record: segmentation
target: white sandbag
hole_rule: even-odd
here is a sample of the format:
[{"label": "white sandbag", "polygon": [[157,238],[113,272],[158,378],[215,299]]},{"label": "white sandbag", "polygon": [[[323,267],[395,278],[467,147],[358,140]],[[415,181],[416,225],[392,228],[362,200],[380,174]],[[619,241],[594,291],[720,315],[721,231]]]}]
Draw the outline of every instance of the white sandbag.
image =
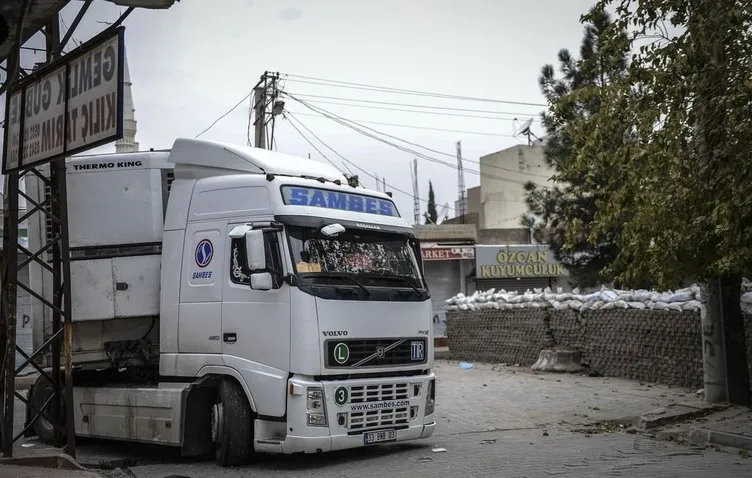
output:
[{"label": "white sandbag", "polygon": [[593,293],[582,296],[581,299],[584,302],[594,302],[600,299],[601,297],[601,293],[599,292],[595,292],[597,293]]},{"label": "white sandbag", "polygon": [[673,303],[667,303],[667,307],[669,310],[678,311],[678,312],[682,311],[682,307],[683,303],[675,302],[671,302]]},{"label": "white sandbag", "polygon": [[666,310],[668,309],[668,305],[666,302],[656,301],[654,303],[653,301],[653,306],[652,308],[656,310]]},{"label": "white sandbag", "polygon": [[612,301],[617,299],[618,295],[615,291],[611,290],[603,290],[599,293],[600,297],[600,300],[605,301],[605,302]]},{"label": "white sandbag", "polygon": [[611,303],[612,305],[613,303],[614,308],[621,309],[628,309],[629,307],[626,301],[622,300],[617,300]]},{"label": "white sandbag", "polygon": [[687,302],[694,299],[694,294],[688,291],[684,292],[677,292],[668,297],[667,302],[672,303],[680,302],[682,303]]},{"label": "white sandbag", "polygon": [[627,303],[628,307],[634,309],[643,310],[647,308],[647,304],[644,302],[640,302],[632,301]]},{"label": "white sandbag", "polygon": [[702,309],[702,304],[700,301],[694,300],[690,300],[682,305],[682,310],[694,311],[698,311]]},{"label": "white sandbag", "polygon": [[573,299],[574,300],[567,301],[568,307],[575,310],[579,310],[583,305],[583,302]]},{"label": "white sandbag", "polygon": [[752,304],[752,292],[745,292],[741,297],[741,302],[747,304]]}]

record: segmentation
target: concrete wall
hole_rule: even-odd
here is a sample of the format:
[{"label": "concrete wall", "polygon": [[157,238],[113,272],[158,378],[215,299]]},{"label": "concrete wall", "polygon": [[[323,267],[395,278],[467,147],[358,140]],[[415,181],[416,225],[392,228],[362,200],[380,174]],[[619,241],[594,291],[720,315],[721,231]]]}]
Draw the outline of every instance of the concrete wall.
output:
[{"label": "concrete wall", "polygon": [[413,226],[418,239],[423,242],[445,242],[450,243],[453,241],[468,241],[474,244],[477,240],[477,231],[475,225],[471,224],[454,224],[450,225],[417,225]]},{"label": "concrete wall", "polygon": [[477,214],[477,220],[476,224],[480,225],[484,223],[484,218],[483,211],[481,205],[481,189],[480,185],[475,187],[467,189],[467,194],[468,214]]},{"label": "concrete wall", "polygon": [[[539,185],[550,186],[554,184],[547,179],[554,173],[544,160],[543,147],[539,141],[532,146],[524,145],[518,145],[480,158],[481,184],[481,192],[480,196],[482,222],[479,227],[488,229],[503,228],[520,228],[520,217],[528,211],[525,203],[524,182],[531,181]],[[504,178],[508,180],[500,180],[495,178]]]},{"label": "concrete wall", "polygon": [[[605,376],[621,377],[698,389],[703,387],[702,338],[699,312],[676,312],[672,311],[621,309],[591,310],[583,312],[530,309],[509,310],[447,311],[447,336],[452,357],[457,359],[516,364],[530,366],[535,362],[548,337],[552,336],[556,345],[577,348],[582,352],[583,362],[593,370]],[[752,314],[745,314],[748,350],[748,363],[752,369]]]},{"label": "concrete wall", "polygon": [[478,244],[492,245],[505,244],[503,245],[516,244],[530,244],[530,233],[528,229],[517,227],[519,228],[499,229],[480,229],[478,235]]}]

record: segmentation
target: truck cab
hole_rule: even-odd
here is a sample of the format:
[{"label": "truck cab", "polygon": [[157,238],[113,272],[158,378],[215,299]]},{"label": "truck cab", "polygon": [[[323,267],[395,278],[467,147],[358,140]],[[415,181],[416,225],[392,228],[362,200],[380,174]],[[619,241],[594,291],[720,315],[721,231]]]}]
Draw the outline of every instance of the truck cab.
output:
[{"label": "truck cab", "polygon": [[[166,444],[180,447],[186,456],[212,452],[223,465],[247,462],[252,452],[311,453],[429,437],[434,431],[435,384],[430,296],[423,276],[418,239],[388,194],[351,186],[344,174],[325,164],[270,151],[200,140],[177,139],[169,152],[151,152],[148,161],[130,161],[122,154],[73,159],[68,166],[74,332],[79,346],[73,353],[80,379],[74,385],[76,435]],[[120,169],[96,166],[102,164],[134,164]],[[152,370],[154,374],[135,374],[127,375],[127,370]],[[141,188],[150,200],[131,193]],[[39,383],[36,400],[45,400]],[[100,212],[96,225],[93,207]]]}]

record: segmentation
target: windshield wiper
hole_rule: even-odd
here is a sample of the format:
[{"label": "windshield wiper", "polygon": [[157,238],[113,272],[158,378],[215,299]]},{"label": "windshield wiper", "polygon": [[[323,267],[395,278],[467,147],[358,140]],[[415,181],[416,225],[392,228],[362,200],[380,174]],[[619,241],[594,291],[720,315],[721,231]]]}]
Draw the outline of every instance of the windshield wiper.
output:
[{"label": "windshield wiper", "polygon": [[362,275],[367,276],[372,279],[378,280],[397,281],[404,282],[420,297],[424,296],[420,289],[417,288],[414,283],[414,277],[405,275],[381,274],[374,274],[362,273]]},{"label": "windshield wiper", "polygon": [[328,272],[322,272],[320,273],[313,273],[309,275],[303,276],[306,278],[315,278],[319,277],[326,278],[345,279],[355,285],[363,291],[367,295],[371,295],[371,293],[361,282],[356,279],[351,275],[346,273]]}]

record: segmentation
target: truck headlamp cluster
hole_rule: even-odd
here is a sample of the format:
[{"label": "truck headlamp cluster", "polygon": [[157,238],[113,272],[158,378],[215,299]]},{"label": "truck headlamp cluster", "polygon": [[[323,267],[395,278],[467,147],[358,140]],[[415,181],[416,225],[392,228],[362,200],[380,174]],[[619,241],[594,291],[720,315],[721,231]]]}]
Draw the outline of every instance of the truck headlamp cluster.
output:
[{"label": "truck headlamp cluster", "polygon": [[306,406],[307,424],[309,426],[327,426],[326,408],[325,405],[323,388],[319,387],[307,387],[307,402]]},{"label": "truck headlamp cluster", "polygon": [[426,396],[425,415],[430,415],[434,413],[435,403],[435,379],[429,380],[428,386],[426,392]]}]

